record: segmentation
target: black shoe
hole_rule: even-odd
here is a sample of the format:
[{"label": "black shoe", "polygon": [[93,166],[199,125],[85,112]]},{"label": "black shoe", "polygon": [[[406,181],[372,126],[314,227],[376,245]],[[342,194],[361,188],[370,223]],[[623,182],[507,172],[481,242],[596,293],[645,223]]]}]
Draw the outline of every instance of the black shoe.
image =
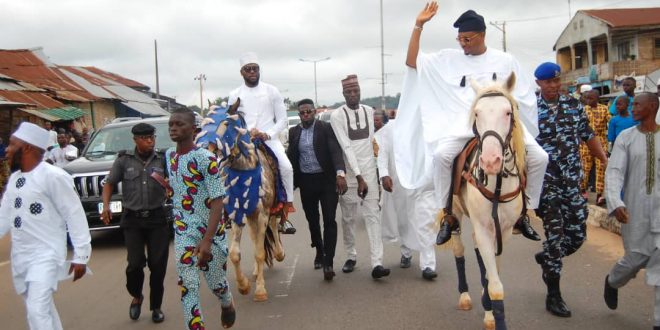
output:
[{"label": "black shoe", "polygon": [[406,257],[402,255],[401,257],[400,264],[400,268],[410,268],[411,266],[411,264],[412,256],[408,257]]},{"label": "black shoe", "polygon": [[563,317],[571,317],[571,312],[566,304],[563,300],[561,295],[548,295],[546,298],[546,310],[552,314],[556,316]]},{"label": "black shoe", "polygon": [[335,273],[332,266],[325,266],[323,267],[324,279],[327,281],[332,281],[332,280],[335,275]]},{"label": "black shoe", "polygon": [[164,314],[161,309],[157,308],[152,311],[152,321],[155,323],[159,323],[163,322],[165,318]]},{"label": "black shoe", "polygon": [[231,304],[231,305],[227,307],[221,307],[221,321],[223,328],[227,329],[228,328],[232,327],[235,322],[236,316],[236,312],[234,307],[233,300]]},{"label": "black shoe", "polygon": [[542,265],[544,262],[543,251],[539,252],[534,255],[535,260],[537,264]]},{"label": "black shoe", "polygon": [[354,269],[356,264],[356,261],[351,259],[347,259],[342,269],[342,272],[346,273],[350,273],[353,272]]},{"label": "black shoe", "polygon": [[612,310],[613,310],[617,309],[618,305],[618,289],[611,286],[608,281],[609,277],[609,275],[607,275],[605,279],[604,292],[604,299],[607,306]]},{"label": "black shoe", "polygon": [[453,231],[459,231],[460,227],[458,219],[452,214],[446,214],[442,223],[439,231],[436,238],[436,244],[439,245],[445,244],[446,242],[450,240]]},{"label": "black shoe", "polygon": [[323,264],[321,259],[315,259],[314,262],[314,268],[315,270],[320,269],[323,267]]},{"label": "black shoe", "polygon": [[143,297],[140,297],[138,303],[135,303],[131,302],[129,309],[129,317],[133,320],[138,320],[140,316],[141,312],[141,307],[143,299]]},{"label": "black shoe", "polygon": [[425,280],[429,280],[430,281],[436,278],[437,277],[437,273],[435,271],[428,267],[426,267],[422,272],[422,276]]},{"label": "black shoe", "polygon": [[380,265],[375,267],[374,267],[371,274],[372,278],[377,279],[384,277],[389,276],[390,272],[390,270]]},{"label": "black shoe", "polygon": [[529,221],[529,217],[525,214],[520,217],[514,226],[514,230],[518,231],[526,238],[535,241],[540,241],[541,238],[531,225]]}]

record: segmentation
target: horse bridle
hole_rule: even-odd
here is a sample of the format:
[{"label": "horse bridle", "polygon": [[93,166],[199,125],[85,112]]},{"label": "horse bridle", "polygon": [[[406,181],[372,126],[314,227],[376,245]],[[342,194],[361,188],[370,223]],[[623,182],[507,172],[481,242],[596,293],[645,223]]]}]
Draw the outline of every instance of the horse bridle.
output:
[{"label": "horse bridle", "polygon": [[[490,192],[483,183],[483,177],[469,180],[481,193],[487,199],[492,203],[492,208],[491,215],[494,221],[497,247],[496,257],[500,255],[502,251],[502,239],[501,228],[498,213],[498,207],[500,202],[508,202],[516,198],[523,190],[522,184],[514,191],[504,196],[501,195],[501,188],[506,160],[503,159],[501,168],[496,177],[496,186],[494,192]],[[511,143],[513,130],[515,123],[513,114],[511,114],[509,130],[504,140],[495,130],[489,130],[480,135],[476,126],[476,119],[472,126],[473,132],[478,140],[478,149],[476,159],[468,173],[472,173],[475,166],[478,162],[478,157],[482,152],[484,138],[491,136],[497,139],[502,149],[503,157],[505,157],[507,150],[511,149]],[[487,97],[495,97],[500,96],[507,97],[501,92],[494,91],[481,94],[477,100]],[[515,161],[515,155],[512,149],[511,151]],[[523,204],[523,213],[525,208]],[[513,109],[513,104],[510,105]]]}]

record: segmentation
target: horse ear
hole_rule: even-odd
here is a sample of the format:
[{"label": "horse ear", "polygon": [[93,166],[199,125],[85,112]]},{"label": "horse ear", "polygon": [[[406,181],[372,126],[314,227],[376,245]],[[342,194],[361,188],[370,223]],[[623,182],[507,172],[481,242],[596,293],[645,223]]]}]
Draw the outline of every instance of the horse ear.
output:
[{"label": "horse ear", "polygon": [[513,92],[514,86],[515,86],[516,78],[515,72],[512,72],[507,79],[504,87],[507,89],[509,93]]},{"label": "horse ear", "polygon": [[483,87],[483,86],[478,83],[475,79],[470,78],[470,84],[474,91],[477,93],[484,88]]},{"label": "horse ear", "polygon": [[240,105],[241,100],[239,99],[241,98],[237,98],[236,102],[233,103],[228,110],[227,113],[231,115],[231,114],[235,114]]}]

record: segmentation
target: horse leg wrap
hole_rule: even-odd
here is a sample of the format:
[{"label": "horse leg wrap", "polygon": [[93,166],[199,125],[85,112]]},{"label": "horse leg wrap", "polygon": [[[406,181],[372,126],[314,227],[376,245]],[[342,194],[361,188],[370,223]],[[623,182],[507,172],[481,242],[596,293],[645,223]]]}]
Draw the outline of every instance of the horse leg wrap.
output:
[{"label": "horse leg wrap", "polygon": [[490,303],[492,304],[493,317],[494,315],[496,326],[496,330],[506,330],[507,328],[505,322],[505,317],[503,300],[494,300]]},{"label": "horse leg wrap", "polygon": [[487,280],[486,279],[486,284],[483,288],[483,292],[481,300],[482,304],[483,307],[485,311],[492,311],[493,309],[493,301],[491,301],[491,299],[489,295],[488,290]]},{"label": "horse leg wrap", "polygon": [[465,267],[465,258],[463,257],[455,257],[455,261],[458,275],[458,289],[459,293],[463,293],[468,291],[468,286],[466,278]]},{"label": "horse leg wrap", "polygon": [[486,269],[482,258],[478,249],[475,249],[475,252],[480,271],[481,277],[481,282],[483,287],[487,289],[487,283],[488,285],[486,274]]}]

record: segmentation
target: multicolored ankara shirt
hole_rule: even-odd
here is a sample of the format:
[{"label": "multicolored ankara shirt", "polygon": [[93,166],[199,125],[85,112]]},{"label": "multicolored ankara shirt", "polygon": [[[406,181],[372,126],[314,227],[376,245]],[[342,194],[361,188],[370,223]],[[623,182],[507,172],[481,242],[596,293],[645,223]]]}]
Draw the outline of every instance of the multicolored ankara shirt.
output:
[{"label": "multicolored ankara shirt", "polygon": [[579,148],[581,140],[585,142],[595,136],[583,107],[577,99],[561,94],[556,104],[549,104],[540,95],[537,97],[539,134],[536,139],[539,144],[549,155],[549,161],[545,176],[545,182],[567,182],[579,185],[582,175],[582,169]]},{"label": "multicolored ankara shirt", "polygon": [[[175,148],[168,149],[166,153],[167,168],[170,185],[173,191],[172,197],[174,208],[176,234],[182,234],[190,226],[206,228],[210,214],[210,203],[215,199],[223,197],[225,193],[224,187],[219,172],[216,156],[206,149],[196,147],[185,154],[178,155]],[[219,233],[223,230],[220,224]]]}]

